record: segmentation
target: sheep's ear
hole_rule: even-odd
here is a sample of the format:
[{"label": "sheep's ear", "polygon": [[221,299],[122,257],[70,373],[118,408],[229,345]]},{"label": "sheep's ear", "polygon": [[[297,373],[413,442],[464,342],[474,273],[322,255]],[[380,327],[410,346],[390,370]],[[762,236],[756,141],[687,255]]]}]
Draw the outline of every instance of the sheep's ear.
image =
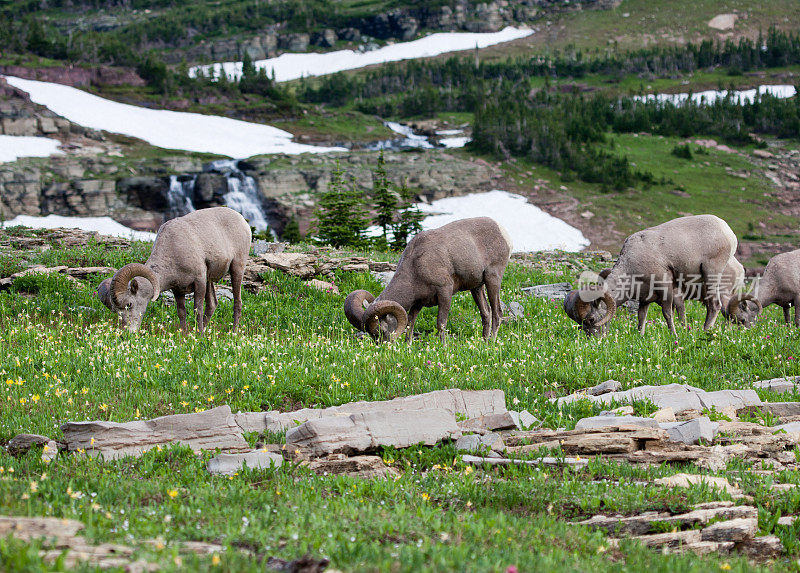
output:
[{"label": "sheep's ear", "polygon": [[112,304],[110,292],[111,282],[110,278],[102,281],[98,287],[97,293],[100,300],[107,308],[112,309]]},{"label": "sheep's ear", "polygon": [[138,291],[138,286],[137,282],[134,277],[134,279],[129,284],[129,288],[131,295],[136,295]]}]

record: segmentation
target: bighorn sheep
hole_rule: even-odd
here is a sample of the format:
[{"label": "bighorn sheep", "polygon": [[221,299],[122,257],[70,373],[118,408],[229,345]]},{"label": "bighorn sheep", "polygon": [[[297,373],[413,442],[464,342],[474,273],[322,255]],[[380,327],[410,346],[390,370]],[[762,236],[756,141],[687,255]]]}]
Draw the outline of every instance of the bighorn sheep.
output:
[{"label": "bighorn sheep", "polygon": [[[728,311],[728,305],[735,292],[744,287],[745,269],[735,257],[731,257],[721,277],[721,288],[719,294],[722,314],[727,318],[733,320]],[[685,298],[700,300],[700,289],[687,288],[685,293],[676,287],[673,292],[673,310],[682,326],[686,327]],[[640,332],[644,331],[646,317],[650,302],[646,302],[639,305],[638,315]],[[599,274],[599,278],[605,279],[612,269],[603,269]],[[750,304],[745,301],[745,305]]]},{"label": "bighorn sheep", "polygon": [[[228,207],[216,207],[196,211],[168,221],[159,228],[150,256],[145,264],[135,263],[126,265],[99,285],[98,294],[103,304],[119,315],[122,326],[133,332],[139,329],[148,303],[157,298],[162,291],[173,290],[181,329],[187,332],[185,298],[186,293],[194,292],[194,304],[198,332],[203,332],[217,305],[214,283],[230,272],[233,295],[233,330],[236,330],[241,314],[241,285],[251,243],[251,230],[243,216]],[[205,299],[205,313],[202,307]]]},{"label": "bighorn sheep", "polygon": [[[730,293],[733,287],[725,284],[726,269],[737,247],[737,238],[724,220],[712,215],[699,215],[679,218],[635,233],[626,239],[617,262],[599,287],[572,291],[564,300],[564,309],[568,316],[580,324],[586,333],[598,333],[613,316],[618,305],[628,300],[637,300],[640,304],[638,315],[640,333],[644,332],[647,309],[650,303],[655,302],[659,304],[670,331],[675,334],[673,307],[676,291],[680,293],[680,298],[701,298],[707,309],[704,330],[712,328],[722,305],[722,299],[726,292]],[[732,267],[731,273],[738,276],[738,270]]]},{"label": "bighorn sheep", "polygon": [[[795,326],[800,328],[800,249],[775,255],[769,262],[754,288],[755,296],[746,294],[733,297],[728,304],[728,313],[738,322],[748,325],[752,323],[760,313],[763,307],[773,304],[783,307],[785,323],[790,324],[790,307],[795,306]],[[754,303],[742,309],[742,301],[750,300]]]},{"label": "bighorn sheep", "polygon": [[[457,292],[470,290],[480,312],[485,340],[496,337],[501,317],[499,292],[503,275],[512,250],[512,242],[506,230],[491,218],[481,217],[455,221],[437,229],[420,232],[410,241],[400,258],[394,277],[377,298],[365,290],[352,291],[346,299],[344,308],[347,319],[358,330],[367,332],[376,340],[392,340],[408,328],[407,339],[411,342],[415,320],[422,307],[438,306],[437,329],[443,339],[453,294]],[[488,306],[484,292],[484,284],[488,295]]]}]

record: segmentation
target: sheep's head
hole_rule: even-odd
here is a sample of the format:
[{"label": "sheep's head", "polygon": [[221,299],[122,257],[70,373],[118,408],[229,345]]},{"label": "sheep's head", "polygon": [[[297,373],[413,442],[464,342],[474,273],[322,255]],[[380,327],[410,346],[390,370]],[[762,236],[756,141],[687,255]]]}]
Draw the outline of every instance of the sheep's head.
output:
[{"label": "sheep's head", "polygon": [[580,325],[581,329],[588,335],[599,335],[603,333],[604,327],[614,316],[616,309],[616,303],[610,293],[601,286],[592,287],[573,290],[567,295],[564,301],[564,310],[569,317]]},{"label": "sheep's head", "polygon": [[398,302],[385,300],[377,302],[372,294],[364,290],[350,292],[345,301],[344,310],[349,322],[358,330],[367,332],[376,342],[391,341],[405,331],[408,323],[407,313]]},{"label": "sheep's head", "polygon": [[725,315],[727,319],[734,323],[748,327],[752,325],[762,310],[762,306],[759,300],[754,296],[747,294],[739,294],[731,297],[728,303],[727,309],[723,309]]},{"label": "sheep's head", "polygon": [[121,326],[135,333],[140,327],[147,305],[151,300],[155,300],[160,292],[157,278],[151,269],[141,264],[136,263],[123,266],[111,279],[106,279],[98,286],[98,295],[102,303],[119,316]]}]

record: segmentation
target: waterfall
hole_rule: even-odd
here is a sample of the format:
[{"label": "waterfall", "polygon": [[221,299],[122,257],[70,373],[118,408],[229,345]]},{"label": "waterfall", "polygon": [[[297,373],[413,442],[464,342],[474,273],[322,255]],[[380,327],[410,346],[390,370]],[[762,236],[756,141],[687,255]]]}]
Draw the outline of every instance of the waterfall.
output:
[{"label": "waterfall", "polygon": [[[225,176],[227,184],[227,191],[222,195],[222,199],[226,205],[243,215],[250,225],[258,231],[264,231],[270,228],[263,207],[257,183],[254,178],[246,175],[238,168],[238,160],[215,160],[203,168],[205,172],[218,173]],[[180,216],[196,210],[193,201],[197,175],[181,180],[173,174],[170,178],[170,185],[168,193],[169,211],[169,218]]]}]

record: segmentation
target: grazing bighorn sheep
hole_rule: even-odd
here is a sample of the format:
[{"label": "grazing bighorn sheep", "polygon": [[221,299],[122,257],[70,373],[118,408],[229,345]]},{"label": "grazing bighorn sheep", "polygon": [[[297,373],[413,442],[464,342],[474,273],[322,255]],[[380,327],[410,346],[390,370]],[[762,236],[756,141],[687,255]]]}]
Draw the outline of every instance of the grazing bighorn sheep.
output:
[{"label": "grazing bighorn sheep", "polygon": [[[422,307],[438,306],[437,329],[443,339],[453,294],[457,292],[470,290],[480,312],[485,340],[496,337],[501,317],[499,292],[503,275],[512,250],[512,242],[506,230],[491,218],[480,217],[455,221],[439,228],[420,232],[410,241],[400,258],[394,277],[376,299],[369,291],[360,290],[349,293],[343,308],[349,321],[358,330],[368,332],[374,339],[391,340],[408,328],[407,339],[411,342],[415,320]],[[488,306],[484,292],[484,284],[488,295]]]},{"label": "grazing bighorn sheep", "polygon": [[[738,322],[749,325],[757,318],[763,307],[773,304],[783,307],[785,323],[790,324],[790,307],[795,306],[795,326],[800,328],[800,249],[775,255],[768,263],[754,290],[755,295],[740,295],[732,298],[728,304],[728,313]],[[742,310],[741,303],[750,299],[754,304]]]},{"label": "grazing bighorn sheep", "polygon": [[[228,207],[216,207],[196,211],[168,221],[159,228],[150,256],[145,264],[135,263],[126,265],[117,271],[112,278],[104,280],[97,290],[102,303],[120,316],[121,325],[133,333],[139,329],[148,303],[157,298],[162,291],[173,290],[182,331],[187,332],[185,298],[186,293],[194,292],[194,304],[198,332],[203,332],[217,305],[214,283],[230,272],[233,295],[233,330],[236,330],[241,314],[241,285],[251,243],[251,230],[243,216]],[[205,299],[205,313],[202,307]]]},{"label": "grazing bighorn sheep", "polygon": [[[735,257],[731,257],[722,275],[720,295],[721,313],[730,320],[737,322],[728,312],[728,305],[735,292],[741,290],[744,286],[745,269]],[[673,293],[673,309],[681,325],[686,328],[685,298],[700,300],[699,289],[687,289],[686,294],[676,287]],[[643,332],[650,302],[646,302],[639,305],[638,315],[640,332]],[[600,279],[605,279],[612,269],[604,269],[598,274]],[[745,302],[746,307],[749,302]]]},{"label": "grazing bighorn sheep", "polygon": [[[659,304],[670,331],[674,334],[673,304],[677,290],[682,298],[701,298],[707,309],[704,330],[712,328],[722,306],[721,298],[733,288],[725,285],[725,270],[737,247],[737,237],[723,220],[713,215],[685,216],[635,233],[626,239],[617,262],[608,274],[602,285],[593,289],[573,290],[564,300],[564,311],[588,333],[598,333],[614,315],[618,305],[628,300],[637,300],[640,304],[638,316],[640,333],[644,332],[647,310],[650,303],[655,302]],[[694,294],[686,289],[698,290]]]}]

